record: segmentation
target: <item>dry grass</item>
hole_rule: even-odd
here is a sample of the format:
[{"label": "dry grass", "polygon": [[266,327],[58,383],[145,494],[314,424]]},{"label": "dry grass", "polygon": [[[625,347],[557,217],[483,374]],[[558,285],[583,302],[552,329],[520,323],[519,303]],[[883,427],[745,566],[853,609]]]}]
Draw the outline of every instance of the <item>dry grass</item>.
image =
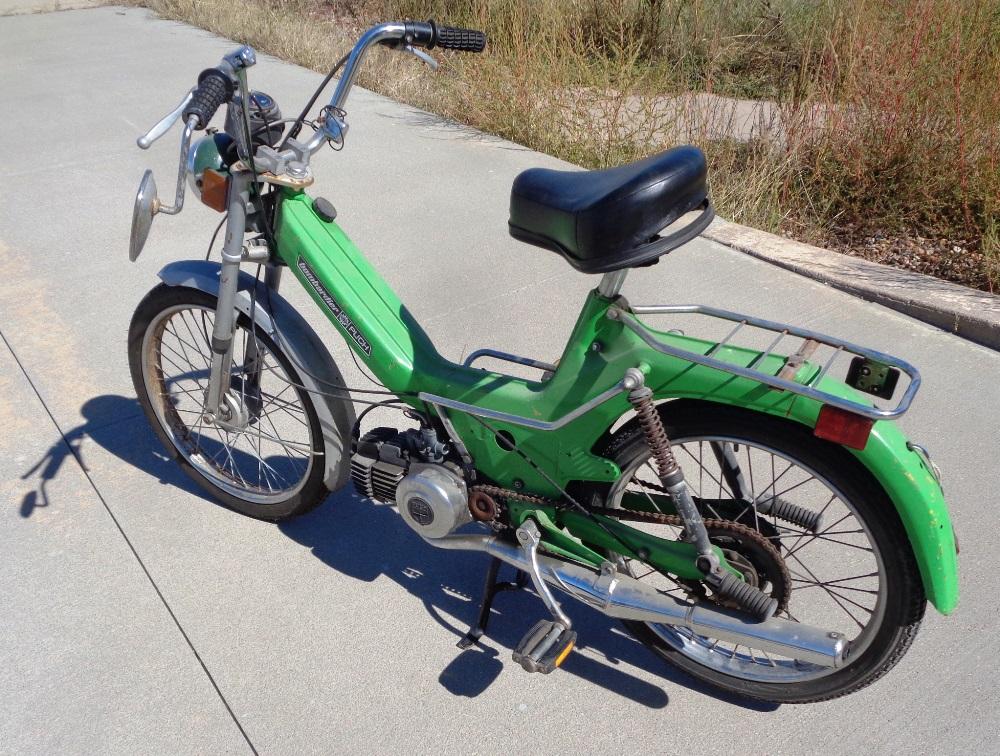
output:
[{"label": "dry grass", "polygon": [[714,198],[721,214],[742,223],[877,258],[875,238],[906,239],[889,261],[991,290],[1000,284],[1000,0],[568,0],[270,0],[251,0],[237,5],[223,0],[146,0],[162,16],[181,19],[314,69],[325,70],[367,24],[388,18],[433,17],[486,30],[491,38],[487,55],[445,55],[444,71],[432,76],[409,59],[385,54],[368,66],[361,83],[383,93],[584,166],[603,168],[682,142],[698,143],[709,155]]}]

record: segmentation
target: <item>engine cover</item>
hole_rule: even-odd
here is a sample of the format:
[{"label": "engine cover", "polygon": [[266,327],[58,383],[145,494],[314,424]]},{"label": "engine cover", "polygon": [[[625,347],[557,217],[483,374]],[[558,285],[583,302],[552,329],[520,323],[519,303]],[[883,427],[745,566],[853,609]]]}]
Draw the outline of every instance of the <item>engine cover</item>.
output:
[{"label": "engine cover", "polygon": [[463,525],[473,520],[468,507],[468,492],[464,481],[460,476],[444,466],[433,464],[412,464],[408,473],[396,487],[396,502],[400,513],[406,523],[424,538],[432,539],[444,537]]},{"label": "engine cover", "polygon": [[431,428],[412,429],[401,431],[386,427],[380,427],[372,430],[359,439],[351,460],[351,478],[359,494],[383,503],[396,503],[396,488],[409,471],[411,464],[430,463],[444,463],[448,452],[448,445],[437,440],[436,432]]}]

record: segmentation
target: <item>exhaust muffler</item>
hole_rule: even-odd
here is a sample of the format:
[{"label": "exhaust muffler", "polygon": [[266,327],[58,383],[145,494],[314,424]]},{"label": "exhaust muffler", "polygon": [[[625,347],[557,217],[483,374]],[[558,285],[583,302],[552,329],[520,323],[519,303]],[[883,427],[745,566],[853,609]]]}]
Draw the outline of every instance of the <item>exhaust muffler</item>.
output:
[{"label": "exhaust muffler", "polygon": [[[774,617],[764,621],[756,621],[742,614],[707,604],[692,605],[643,585],[640,581],[616,571],[608,562],[600,573],[578,565],[539,555],[536,562],[540,576],[545,582],[602,613],[615,618],[665,624],[687,628],[699,635],[739,644],[770,653],[826,667],[842,666],[848,641],[842,634]],[[530,561],[518,547],[488,535],[453,535],[427,541],[440,548],[483,551],[529,574],[533,568]]]}]

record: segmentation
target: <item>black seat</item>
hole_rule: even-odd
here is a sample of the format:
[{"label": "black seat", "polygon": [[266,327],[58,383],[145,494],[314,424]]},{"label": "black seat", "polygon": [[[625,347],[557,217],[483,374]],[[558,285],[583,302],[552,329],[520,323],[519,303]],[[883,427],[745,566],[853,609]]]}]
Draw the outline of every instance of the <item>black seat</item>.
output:
[{"label": "black seat", "polygon": [[[514,181],[511,195],[509,229],[512,237],[559,253],[577,269],[586,273],[600,273],[647,264],[698,235],[712,221],[713,213],[707,194],[705,155],[693,146],[681,146],[628,165],[599,171],[563,171],[535,168],[522,172]],[[703,211],[692,223],[664,237],[656,235],[684,214],[699,208]]]}]

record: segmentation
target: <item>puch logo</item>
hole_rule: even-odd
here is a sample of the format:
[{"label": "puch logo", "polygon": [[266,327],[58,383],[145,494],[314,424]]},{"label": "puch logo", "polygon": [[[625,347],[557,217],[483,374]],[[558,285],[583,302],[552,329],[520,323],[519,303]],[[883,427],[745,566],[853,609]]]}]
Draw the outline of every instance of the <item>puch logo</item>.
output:
[{"label": "puch logo", "polygon": [[333,314],[341,326],[356,342],[361,349],[367,356],[371,357],[371,344],[361,333],[343,309],[322,285],[312,268],[300,257],[297,262],[298,267],[310,284]]}]

